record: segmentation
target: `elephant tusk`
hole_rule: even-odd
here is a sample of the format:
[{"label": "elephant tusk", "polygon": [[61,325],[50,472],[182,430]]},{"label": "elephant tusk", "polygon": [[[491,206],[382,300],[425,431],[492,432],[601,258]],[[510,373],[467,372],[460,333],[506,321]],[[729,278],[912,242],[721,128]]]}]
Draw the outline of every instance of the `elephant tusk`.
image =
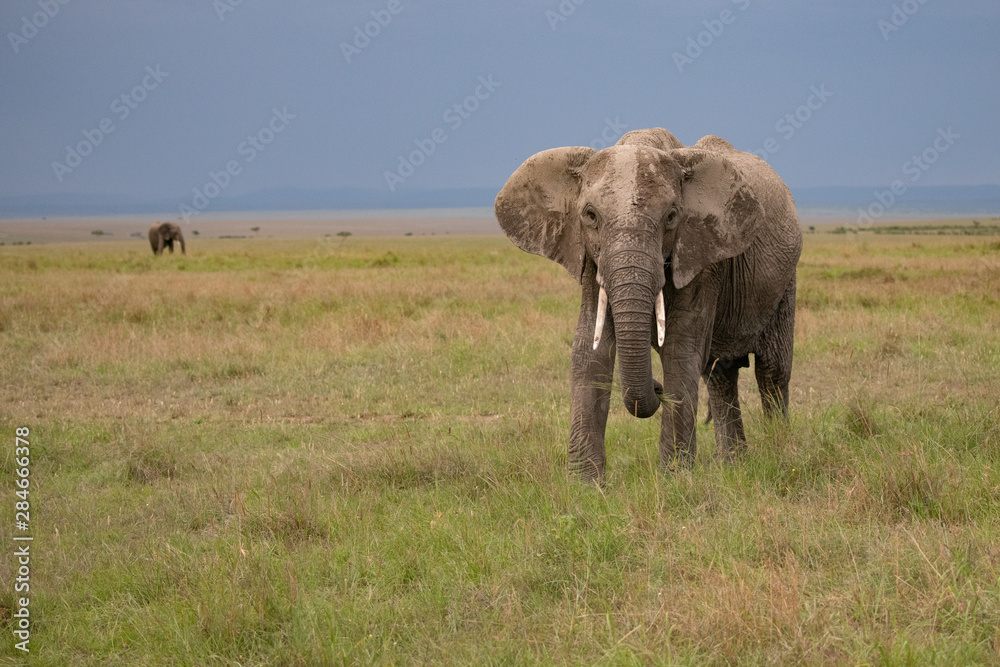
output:
[{"label": "elephant tusk", "polygon": [[595,332],[593,345],[593,349],[596,350],[600,342],[604,326],[607,307],[607,293],[602,285],[599,291],[596,320],[595,325]]},{"label": "elephant tusk", "polygon": [[665,339],[665,306],[663,292],[661,291],[657,297],[655,308],[655,314],[656,320],[658,345],[662,346]]}]

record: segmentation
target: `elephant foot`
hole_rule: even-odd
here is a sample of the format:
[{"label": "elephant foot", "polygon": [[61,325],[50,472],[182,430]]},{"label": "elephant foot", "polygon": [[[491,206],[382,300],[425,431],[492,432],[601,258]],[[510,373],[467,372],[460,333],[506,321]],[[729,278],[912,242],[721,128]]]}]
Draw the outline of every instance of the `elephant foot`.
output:
[{"label": "elephant foot", "polygon": [[570,465],[569,473],[571,478],[586,484],[595,483],[603,488],[605,476],[604,466],[592,460],[588,459],[582,463]]},{"label": "elephant foot", "polygon": [[594,474],[587,474],[580,472],[570,472],[570,478],[575,482],[586,485],[595,485],[598,487],[603,489],[605,486],[605,476],[602,474],[598,475]]},{"label": "elephant foot", "polygon": [[721,462],[728,464],[737,462],[745,456],[748,449],[747,441],[741,439],[733,443],[721,447],[717,447],[715,458]]},{"label": "elephant foot", "polygon": [[684,471],[689,471],[694,468],[695,458],[694,453],[678,452],[674,456],[667,458],[661,459],[660,467],[663,472],[668,474],[672,474]]}]

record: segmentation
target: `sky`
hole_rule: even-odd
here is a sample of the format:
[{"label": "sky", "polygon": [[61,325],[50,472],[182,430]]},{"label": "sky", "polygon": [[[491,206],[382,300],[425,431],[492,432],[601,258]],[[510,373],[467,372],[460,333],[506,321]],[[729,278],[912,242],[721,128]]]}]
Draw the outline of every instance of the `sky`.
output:
[{"label": "sky", "polygon": [[993,0],[706,0],[697,2],[561,0],[487,2],[263,0],[4,0],[0,11],[0,196],[66,193],[169,199],[191,203],[199,192],[226,198],[271,188],[356,188],[383,192],[387,204],[402,193],[439,188],[496,188],[530,155],[554,146],[611,144],[627,130],[664,126],[687,145],[710,133],[764,156],[793,189],[818,186],[884,186],[901,177],[920,185],[1000,185],[1000,4]]}]

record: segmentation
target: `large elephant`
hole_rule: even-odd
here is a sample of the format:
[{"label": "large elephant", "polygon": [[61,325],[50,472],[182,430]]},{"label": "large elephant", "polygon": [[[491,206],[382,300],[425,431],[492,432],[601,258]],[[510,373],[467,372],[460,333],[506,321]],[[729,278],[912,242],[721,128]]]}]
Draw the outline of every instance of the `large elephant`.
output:
[{"label": "large elephant", "polygon": [[173,244],[175,240],[179,242],[182,254],[186,255],[185,242],[180,228],[177,224],[170,222],[158,223],[151,226],[148,233],[150,244],[155,255],[162,255],[165,246],[169,249],[172,254],[174,250]]},{"label": "large elephant", "polygon": [[[616,351],[624,403],[630,414],[647,419],[663,404],[659,457],[663,467],[692,466],[696,450],[695,430],[699,375],[707,382],[719,456],[732,458],[746,447],[737,389],[738,369],[749,366],[749,353],[754,353],[754,368],[766,413],[787,415],[789,378],[792,364],[796,267],[803,242],[793,199],[780,177],[759,157],[738,151],[718,136],[706,136],[687,148],[668,131],[660,128],[628,132],[617,144],[597,152],[587,147],[554,148],[529,157],[510,177],[496,198],[495,212],[501,226],[518,248],[559,262],[582,286],[582,302],[572,350],[572,392],[569,469],[585,479],[603,479],[606,459],[604,441]],[[653,379],[650,345],[661,354],[663,385]]]}]

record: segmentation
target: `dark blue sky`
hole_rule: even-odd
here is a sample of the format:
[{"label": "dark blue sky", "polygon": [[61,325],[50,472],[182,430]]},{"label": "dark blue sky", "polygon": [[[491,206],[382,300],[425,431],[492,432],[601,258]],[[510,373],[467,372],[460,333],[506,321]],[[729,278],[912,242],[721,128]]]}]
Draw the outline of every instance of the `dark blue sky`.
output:
[{"label": "dark blue sky", "polygon": [[215,178],[225,196],[278,187],[382,189],[390,201],[394,193],[429,188],[499,187],[527,156],[553,146],[595,144],[636,128],[663,126],[689,145],[705,134],[718,134],[743,150],[759,151],[793,187],[836,185],[884,186],[914,169],[913,156],[934,158],[919,168],[919,185],[1000,184],[1000,4],[993,0],[815,0],[719,0],[684,3],[516,0],[502,3],[384,0],[358,2],[231,0],[5,0],[0,7],[0,194],[86,193],[186,199]]}]

